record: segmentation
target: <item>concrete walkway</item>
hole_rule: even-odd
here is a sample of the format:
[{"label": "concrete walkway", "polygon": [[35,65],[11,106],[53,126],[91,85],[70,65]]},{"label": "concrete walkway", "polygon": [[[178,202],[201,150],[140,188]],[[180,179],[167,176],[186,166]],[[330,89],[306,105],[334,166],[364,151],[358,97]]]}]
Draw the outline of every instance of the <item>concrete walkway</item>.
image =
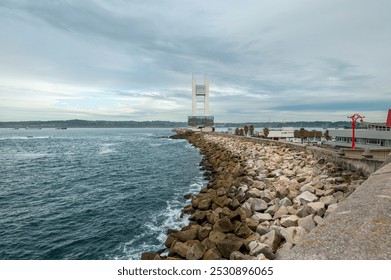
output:
[{"label": "concrete walkway", "polygon": [[309,259],[313,260],[328,259],[352,260],[359,259],[365,260],[374,259],[391,259],[391,164],[389,163],[371,175],[356,191],[340,204],[336,211],[325,219],[323,224],[319,226],[312,231],[298,244],[290,251],[280,256],[279,259],[294,260]]}]

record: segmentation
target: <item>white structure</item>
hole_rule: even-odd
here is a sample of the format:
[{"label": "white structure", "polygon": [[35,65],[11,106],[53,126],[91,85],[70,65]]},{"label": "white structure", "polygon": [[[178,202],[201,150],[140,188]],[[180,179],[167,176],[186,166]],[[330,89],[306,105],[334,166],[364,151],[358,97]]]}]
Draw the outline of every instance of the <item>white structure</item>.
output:
[{"label": "white structure", "polygon": [[288,138],[293,138],[294,136],[294,128],[292,127],[284,127],[278,130],[269,129],[269,133],[267,137],[268,139],[281,140],[285,140]]},{"label": "white structure", "polygon": [[[209,114],[209,85],[208,80],[205,75],[204,84],[205,85],[198,85],[193,75],[192,82],[192,116],[200,116],[198,115],[208,116]],[[197,113],[201,110],[201,114]],[[197,105],[202,105],[201,108]]]},{"label": "white structure", "polygon": [[202,131],[206,131],[213,130],[212,126],[214,125],[214,117],[209,115],[209,84],[208,80],[205,75],[204,84],[197,84],[196,80],[193,75],[192,82],[192,116],[188,116],[188,125],[193,127],[193,129],[201,129]]},{"label": "white structure", "polygon": [[[355,136],[356,144],[365,146],[366,145],[376,146],[383,147],[391,147],[391,133],[390,128],[382,124],[369,124],[367,129],[355,129]],[[346,143],[350,145],[352,141],[352,129],[334,129],[336,130],[329,129],[329,135],[337,142]]]}]

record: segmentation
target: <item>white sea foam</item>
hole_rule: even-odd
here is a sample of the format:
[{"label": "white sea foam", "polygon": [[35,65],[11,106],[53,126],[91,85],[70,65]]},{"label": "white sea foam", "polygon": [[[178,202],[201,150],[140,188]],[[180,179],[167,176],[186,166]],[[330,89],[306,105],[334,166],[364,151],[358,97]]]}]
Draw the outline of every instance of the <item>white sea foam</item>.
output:
[{"label": "white sea foam", "polygon": [[35,153],[23,152],[21,153],[16,153],[15,155],[15,159],[21,160],[30,159],[36,159],[46,157],[50,155],[47,153]]},{"label": "white sea foam", "polygon": [[[139,259],[142,252],[151,251],[156,251],[161,249],[167,237],[167,230],[172,229],[179,230],[189,223],[189,215],[182,215],[182,210],[186,203],[183,203],[181,196],[171,201],[168,201],[165,209],[156,213],[151,218],[149,222],[143,225],[143,233],[125,244],[123,251],[128,259]],[[204,184],[204,180],[200,175],[195,183],[192,183],[189,187],[187,193],[198,193],[201,188]],[[151,239],[151,237],[158,241],[159,245],[147,244],[140,240],[147,239]]]},{"label": "white sea foam", "polygon": [[98,153],[100,154],[104,154],[115,153],[116,151],[116,149],[112,147],[116,144],[114,143],[103,143],[105,144],[101,144],[100,149]]}]

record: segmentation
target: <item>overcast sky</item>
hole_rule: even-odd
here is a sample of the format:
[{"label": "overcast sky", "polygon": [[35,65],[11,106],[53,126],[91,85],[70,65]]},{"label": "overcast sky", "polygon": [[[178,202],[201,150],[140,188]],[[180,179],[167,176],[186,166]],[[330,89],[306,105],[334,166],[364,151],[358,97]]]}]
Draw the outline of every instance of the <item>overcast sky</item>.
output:
[{"label": "overcast sky", "polygon": [[85,119],[90,120],[155,120],[186,121],[191,112],[191,81],[193,72],[201,84],[206,73],[210,84],[210,114],[215,116],[215,122],[309,121],[314,120],[346,121],[348,115],[358,113],[366,116],[366,121],[384,123],[391,103],[391,0],[248,0],[238,1],[170,0],[164,1],[128,0],[36,0],[0,0],[0,121]]}]

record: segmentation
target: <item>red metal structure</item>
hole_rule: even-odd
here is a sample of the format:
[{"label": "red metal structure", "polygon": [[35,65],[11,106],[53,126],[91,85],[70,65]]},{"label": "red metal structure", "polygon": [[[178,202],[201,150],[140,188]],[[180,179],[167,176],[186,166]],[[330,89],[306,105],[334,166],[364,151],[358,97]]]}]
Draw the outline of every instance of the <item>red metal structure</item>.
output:
[{"label": "red metal structure", "polygon": [[362,121],[363,123],[363,118],[365,118],[365,116],[360,116],[359,114],[355,114],[351,116],[346,117],[352,119],[352,149],[355,149],[355,133],[356,123],[359,118],[361,123]]},{"label": "red metal structure", "polygon": [[387,122],[386,120],[386,125],[387,127],[391,127],[391,109],[389,109],[388,113]]}]

